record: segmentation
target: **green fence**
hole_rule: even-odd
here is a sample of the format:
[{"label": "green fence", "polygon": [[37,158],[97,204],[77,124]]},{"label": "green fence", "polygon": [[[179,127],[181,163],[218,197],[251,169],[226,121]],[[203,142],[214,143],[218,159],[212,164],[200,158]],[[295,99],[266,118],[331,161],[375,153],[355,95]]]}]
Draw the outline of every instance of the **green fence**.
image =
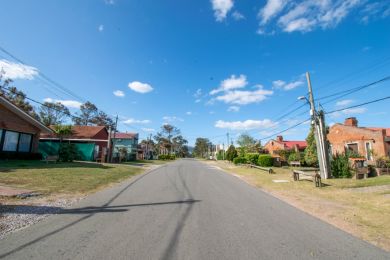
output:
[{"label": "green fence", "polygon": [[[88,161],[93,161],[94,159],[94,150],[95,144],[93,143],[73,143],[75,146],[77,150],[77,160]],[[59,148],[60,144],[59,142],[44,141],[42,142],[43,141],[39,142],[39,151],[42,155],[44,158],[49,155],[58,155]]]}]

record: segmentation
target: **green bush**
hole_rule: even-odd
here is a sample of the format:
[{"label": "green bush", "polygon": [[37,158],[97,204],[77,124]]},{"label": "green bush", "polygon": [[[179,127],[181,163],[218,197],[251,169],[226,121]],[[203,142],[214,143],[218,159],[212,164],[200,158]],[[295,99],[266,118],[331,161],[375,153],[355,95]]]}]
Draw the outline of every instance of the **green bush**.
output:
[{"label": "green bush", "polygon": [[257,153],[247,153],[245,156],[246,161],[251,164],[257,165],[258,163],[259,154]]},{"label": "green bush", "polygon": [[237,157],[233,159],[233,162],[235,165],[240,164],[245,164],[247,163],[247,159],[244,157]]},{"label": "green bush", "polygon": [[161,160],[175,160],[176,158],[176,156],[174,155],[168,155],[162,154],[158,156],[158,159]]},{"label": "green bush", "polygon": [[238,157],[238,154],[236,149],[235,149],[234,145],[230,145],[230,146],[227,151],[226,154],[226,158],[227,160],[232,162],[234,159],[234,158]]},{"label": "green bush", "polygon": [[78,152],[76,146],[72,143],[61,143],[59,149],[59,161],[66,162],[71,162],[76,159]]},{"label": "green bush", "polygon": [[259,155],[258,160],[258,165],[264,167],[269,167],[273,166],[273,159],[271,155],[267,155],[266,154],[262,155]]},{"label": "green bush", "polygon": [[219,150],[217,154],[217,160],[223,160],[224,158],[224,154],[223,156],[224,151],[223,150]]},{"label": "green bush", "polygon": [[301,165],[304,165],[304,154],[302,153],[297,152],[294,152],[290,153],[288,157],[288,161],[289,163],[293,161],[299,161]]},{"label": "green bush", "polygon": [[350,178],[352,175],[349,163],[349,158],[348,154],[338,154],[334,155],[332,160],[331,163],[331,169],[333,177],[338,178]]}]

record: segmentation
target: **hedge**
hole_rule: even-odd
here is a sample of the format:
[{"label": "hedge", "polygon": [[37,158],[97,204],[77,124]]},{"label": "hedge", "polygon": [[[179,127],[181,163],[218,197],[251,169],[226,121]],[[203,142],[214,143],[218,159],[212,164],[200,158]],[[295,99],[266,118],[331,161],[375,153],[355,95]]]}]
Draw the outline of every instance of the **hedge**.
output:
[{"label": "hedge", "polygon": [[258,164],[258,159],[260,154],[256,153],[247,153],[245,156],[245,158],[249,164],[250,163],[256,165]]},{"label": "hedge", "polygon": [[160,160],[174,160],[176,159],[175,155],[167,155],[161,154],[163,155],[159,155],[158,158]]},{"label": "hedge", "polygon": [[273,157],[270,155],[259,155],[258,160],[258,165],[264,167],[269,167],[273,166]]},{"label": "hedge", "polygon": [[233,159],[233,162],[235,165],[240,164],[245,164],[247,163],[247,159],[244,157],[237,157]]}]

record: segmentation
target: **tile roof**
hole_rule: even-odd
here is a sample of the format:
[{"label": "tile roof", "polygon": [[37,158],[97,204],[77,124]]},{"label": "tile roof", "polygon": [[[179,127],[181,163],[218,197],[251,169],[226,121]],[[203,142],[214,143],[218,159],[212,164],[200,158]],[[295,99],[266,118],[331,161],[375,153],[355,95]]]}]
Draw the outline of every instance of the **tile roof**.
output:
[{"label": "tile roof", "polygon": [[[86,126],[74,125],[76,126],[72,126],[72,134],[71,136],[67,136],[66,139],[94,139],[94,137],[104,129],[105,129],[105,126]],[[54,134],[41,134],[41,138],[57,138],[56,134],[52,133]],[[50,126],[50,128],[54,130],[54,126]]]},{"label": "tile roof", "polygon": [[115,133],[115,139],[132,139],[137,138],[137,135],[139,134],[135,133]]},{"label": "tile roof", "polygon": [[306,148],[307,146],[307,145],[306,141],[282,141],[282,143],[289,149],[293,149],[296,145],[299,148]]}]

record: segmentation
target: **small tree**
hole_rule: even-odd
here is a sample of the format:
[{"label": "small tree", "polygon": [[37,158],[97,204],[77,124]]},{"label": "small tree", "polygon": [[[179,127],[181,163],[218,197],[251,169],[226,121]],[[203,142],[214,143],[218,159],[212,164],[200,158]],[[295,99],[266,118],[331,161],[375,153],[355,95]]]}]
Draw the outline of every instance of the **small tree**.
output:
[{"label": "small tree", "polygon": [[318,167],[318,162],[317,149],[314,132],[314,127],[312,126],[308,135],[306,139],[307,145],[307,146],[304,152],[304,159],[307,165],[310,166],[314,167]]},{"label": "small tree", "polygon": [[232,162],[234,159],[234,158],[238,157],[238,154],[236,148],[235,149],[234,145],[230,145],[230,146],[227,151],[226,154],[226,158],[227,160]]}]

